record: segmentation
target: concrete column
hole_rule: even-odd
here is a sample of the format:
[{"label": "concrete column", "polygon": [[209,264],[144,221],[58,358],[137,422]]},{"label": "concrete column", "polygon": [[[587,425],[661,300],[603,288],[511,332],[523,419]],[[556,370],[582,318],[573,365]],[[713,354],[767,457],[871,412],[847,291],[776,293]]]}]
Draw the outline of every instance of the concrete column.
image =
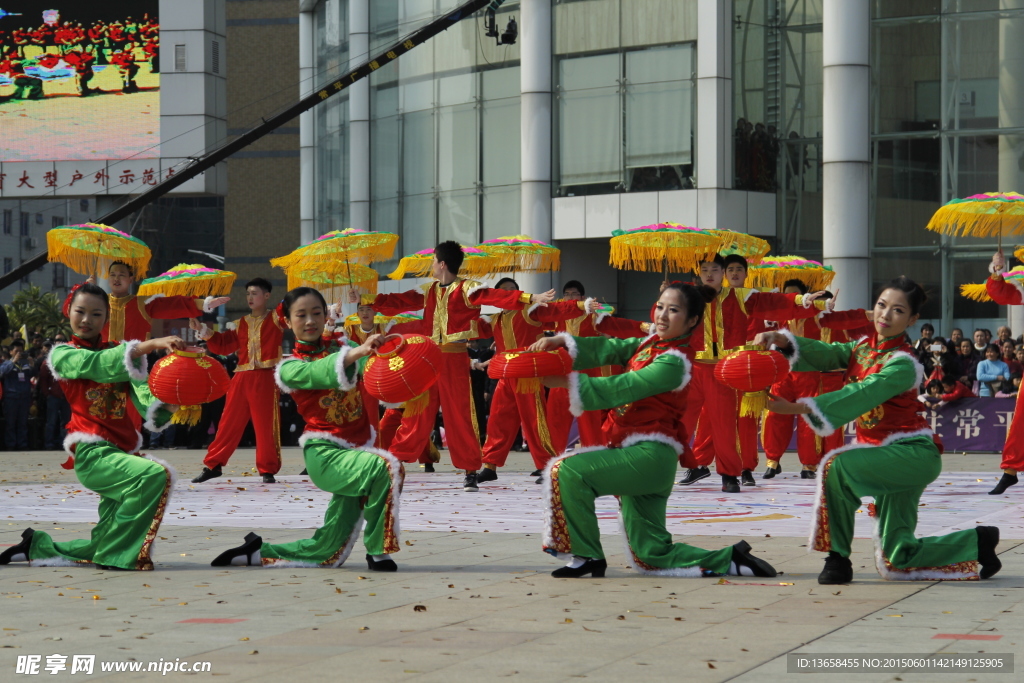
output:
[{"label": "concrete column", "polygon": [[[523,0],[520,4],[521,92],[521,233],[546,242],[551,241],[552,227],[551,157],[552,143],[552,0]],[[550,273],[518,275],[517,280],[522,288],[531,291],[542,291],[550,288],[551,278]]]},{"label": "concrete column", "polygon": [[[734,166],[733,141],[732,40],[733,32],[731,0],[704,0],[698,4],[697,17],[698,28],[696,93],[697,99],[696,130],[696,182],[699,189],[728,189],[733,187]],[[700,227],[733,227],[729,226],[706,225]]]},{"label": "concrete column", "polygon": [[[370,78],[365,78],[348,87],[349,124],[348,128],[349,164],[348,180],[350,192],[349,216],[348,227],[364,230],[370,230]],[[349,0],[348,9],[350,69],[367,60],[369,53],[369,0]]]},{"label": "concrete column", "polygon": [[869,62],[870,12],[869,0],[845,0],[824,3],[823,26],[823,238],[824,263],[833,267],[837,274],[831,289],[842,291],[842,308],[869,307],[871,296],[869,197],[870,162],[869,115],[870,69]]},{"label": "concrete column", "polygon": [[[315,120],[312,108],[299,115],[300,133],[300,243],[305,244],[315,239],[315,193],[314,132]],[[314,81],[314,16],[311,6],[308,11],[304,8],[299,14],[299,48],[300,96],[305,96],[314,90],[317,85]]]},{"label": "concrete column", "polygon": [[[999,127],[1004,128],[1024,126],[1024,28],[1020,19],[999,21]],[[1015,191],[1024,186],[1024,135],[1003,135],[999,137],[998,160],[998,191]],[[1024,331],[1024,306],[1009,306],[1007,310],[1007,323],[1016,336]],[[1000,9],[1024,9],[1024,0],[1001,0]],[[1013,243],[1009,241],[1004,249],[1008,256],[1013,249]],[[1008,261],[1008,265],[1012,265],[1012,256]]]}]

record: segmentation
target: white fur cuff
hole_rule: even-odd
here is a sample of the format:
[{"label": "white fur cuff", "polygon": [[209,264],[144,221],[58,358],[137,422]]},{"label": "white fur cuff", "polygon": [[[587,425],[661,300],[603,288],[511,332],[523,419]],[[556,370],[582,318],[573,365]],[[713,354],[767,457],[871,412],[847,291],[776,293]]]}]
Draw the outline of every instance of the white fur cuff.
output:
[{"label": "white fur cuff", "polygon": [[354,378],[350,381],[346,374],[346,360],[351,348],[344,344],[337,353],[337,357],[335,361],[335,371],[338,381],[340,390],[348,391],[356,387],[356,381],[355,377],[357,373],[353,373]]},{"label": "white fur cuff", "polygon": [[[817,404],[814,398],[808,397],[798,398],[796,402],[808,406],[812,412],[811,414],[801,414],[801,416],[810,428],[819,436],[826,437],[832,434],[836,429],[826,417]],[[815,421],[810,419],[812,414],[822,426],[815,425]]]},{"label": "white fur cuff", "polygon": [[143,355],[137,358],[132,357],[133,352],[140,343],[140,340],[131,340],[125,343],[124,364],[130,378],[141,381],[146,380],[148,375],[148,362],[147,357]]},{"label": "white fur cuff", "polygon": [[202,310],[205,313],[213,313],[217,308],[213,306],[214,296],[207,296],[204,300]]},{"label": "white fur cuff", "polygon": [[564,339],[565,347],[571,358],[575,361],[578,354],[578,349],[575,338],[567,332],[559,332],[553,337]]},{"label": "white fur cuff", "polygon": [[580,373],[575,372],[568,374],[568,383],[569,405],[570,412],[573,416],[578,417],[582,416],[585,411],[580,393]]}]

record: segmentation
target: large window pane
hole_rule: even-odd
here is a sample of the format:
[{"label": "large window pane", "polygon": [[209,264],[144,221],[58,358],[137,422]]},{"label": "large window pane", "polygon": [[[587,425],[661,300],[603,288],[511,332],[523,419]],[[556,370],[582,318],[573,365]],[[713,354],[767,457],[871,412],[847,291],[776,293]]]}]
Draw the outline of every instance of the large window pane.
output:
[{"label": "large window pane", "polygon": [[454,240],[466,245],[474,245],[480,241],[479,236],[477,215],[478,211],[478,196],[475,190],[455,192],[443,192],[439,194],[438,207],[438,241]]},{"label": "large window pane", "polygon": [[432,194],[428,195],[406,195],[402,201],[402,233],[401,250],[403,254],[408,254],[436,246],[435,202]]},{"label": "large window pane", "polygon": [[520,104],[518,98],[496,100],[485,100],[482,112],[483,180],[484,186],[509,185],[520,181],[521,164],[520,153]]},{"label": "large window pane", "polygon": [[621,182],[622,156],[621,106],[618,85],[621,55],[614,54],[560,60],[558,65],[559,81],[558,108],[559,164],[561,185],[566,186]]},{"label": "large window pane", "polygon": [[402,170],[404,183],[403,187],[406,194],[420,194],[434,191],[435,158],[434,116],[431,110],[408,113],[403,116],[402,135]]},{"label": "large window pane", "polygon": [[479,168],[477,120],[477,112],[474,104],[438,108],[438,188],[442,190],[475,189]]},{"label": "large window pane", "polygon": [[485,240],[520,233],[521,197],[520,186],[518,184],[504,187],[489,187],[485,189],[483,197],[483,230],[482,239]]},{"label": "large window pane", "polygon": [[638,173],[646,181],[641,188],[630,182],[630,191],[672,190],[681,188],[682,166],[691,164],[692,101],[693,89],[691,84],[692,68],[691,64],[692,50],[689,46],[645,50],[626,53],[626,148],[625,167],[628,175]]}]

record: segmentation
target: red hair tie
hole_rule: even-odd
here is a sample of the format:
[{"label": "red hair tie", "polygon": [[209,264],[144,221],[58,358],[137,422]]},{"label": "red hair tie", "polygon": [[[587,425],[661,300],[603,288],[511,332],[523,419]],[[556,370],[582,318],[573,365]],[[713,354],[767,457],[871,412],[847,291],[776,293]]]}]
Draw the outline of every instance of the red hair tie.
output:
[{"label": "red hair tie", "polygon": [[284,329],[289,326],[287,318],[284,312],[284,303],[285,302],[281,301],[274,310],[280,328]]},{"label": "red hair tie", "polygon": [[70,290],[62,306],[62,313],[65,318],[70,318],[70,305],[76,293],[85,283],[84,281],[73,286]]}]

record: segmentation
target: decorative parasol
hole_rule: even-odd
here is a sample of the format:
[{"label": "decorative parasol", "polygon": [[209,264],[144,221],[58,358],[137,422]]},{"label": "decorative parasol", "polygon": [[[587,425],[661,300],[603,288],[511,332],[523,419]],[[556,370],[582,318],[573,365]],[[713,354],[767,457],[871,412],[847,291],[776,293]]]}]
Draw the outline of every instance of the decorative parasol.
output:
[{"label": "decorative parasol", "polygon": [[766,240],[749,234],[726,230],[709,229],[708,232],[722,238],[722,246],[719,252],[723,255],[737,254],[745,258],[750,265],[760,263],[770,250],[770,245]]},{"label": "decorative parasol", "polygon": [[833,269],[829,266],[825,266],[819,262],[796,256],[787,256],[766,257],[758,264],[750,266],[745,284],[749,288],[782,289],[786,281],[792,279],[799,279],[805,283],[811,292],[824,289],[830,285],[835,276]]},{"label": "decorative parasol", "polygon": [[[986,283],[969,283],[961,285],[960,290],[961,295],[967,298],[981,302],[988,302],[992,300],[987,291]],[[1003,274],[1003,279],[1012,281],[1018,285],[1024,286],[1024,266],[1018,266]]]},{"label": "decorative parasol", "polygon": [[708,230],[671,223],[659,223],[646,226],[614,231],[610,243],[610,262],[615,268],[656,272],[663,271],[666,280],[669,272],[688,272],[699,268],[700,263],[714,257],[722,246],[722,239]]},{"label": "decorative parasol", "polygon": [[[389,274],[388,277],[395,280],[403,278],[407,275],[415,277],[427,277],[431,275],[431,266],[434,254],[433,248],[420,251],[402,258],[396,270]],[[464,253],[464,260],[458,274],[473,277],[483,277],[495,271],[496,267],[495,258],[488,253],[476,247],[461,246]]]},{"label": "decorative parasol", "polygon": [[1013,252],[1013,256],[1020,261],[1024,262],[1024,247],[1019,247]]},{"label": "decorative parasol", "polygon": [[560,249],[541,241],[533,239],[523,234],[500,237],[482,242],[478,246],[497,260],[497,269],[502,272],[509,271],[513,273],[520,271],[553,272],[560,269]]},{"label": "decorative parasol", "polygon": [[1024,196],[1016,192],[989,192],[951,200],[937,210],[927,225],[927,229],[943,234],[957,236],[988,237],[997,236],[1001,247],[1002,237],[1024,233]]},{"label": "decorative parasol", "polygon": [[296,249],[288,255],[271,260],[271,265],[288,270],[297,265],[311,266],[330,265],[340,260],[355,263],[369,263],[392,258],[398,238],[397,234],[385,232],[365,231],[352,228],[339,231],[331,231]]},{"label": "decorative parasol", "polygon": [[[403,313],[393,316],[388,316],[380,314],[375,314],[373,323],[378,324],[386,324],[392,322],[399,324],[409,322],[422,320],[422,315],[413,313]],[[344,321],[344,325],[353,325],[362,323],[357,314],[351,314]]]},{"label": "decorative parasol", "polygon": [[87,275],[104,275],[112,262],[121,261],[129,265],[137,278],[146,274],[152,256],[150,248],[141,240],[109,226],[99,224],[88,223],[55,227],[47,232],[48,261],[59,262],[80,273]]},{"label": "decorative parasol", "polygon": [[300,265],[286,270],[288,290],[303,286],[315,288],[321,292],[329,304],[341,303],[347,300],[344,296],[346,289],[350,287],[372,294],[377,293],[378,272],[366,266],[344,262],[335,262],[315,267]]},{"label": "decorative parasol", "polygon": [[203,297],[208,296],[224,296],[229,294],[237,275],[232,272],[210,268],[197,264],[186,264],[182,263],[159,275],[142,281],[138,290],[139,295],[145,297],[154,295]]}]

